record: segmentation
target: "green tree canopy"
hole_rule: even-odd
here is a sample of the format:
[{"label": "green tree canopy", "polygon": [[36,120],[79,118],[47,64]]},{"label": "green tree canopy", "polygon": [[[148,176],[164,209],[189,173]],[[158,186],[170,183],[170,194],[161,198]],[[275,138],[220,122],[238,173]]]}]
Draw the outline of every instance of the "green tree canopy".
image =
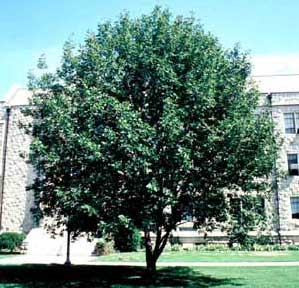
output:
[{"label": "green tree canopy", "polygon": [[[271,121],[266,112],[257,113],[259,93],[249,84],[250,66],[247,56],[237,47],[231,50],[225,50],[215,37],[208,33],[192,18],[172,17],[169,11],[156,8],[153,12],[136,19],[123,15],[114,23],[99,24],[97,33],[89,33],[83,45],[77,48],[70,42],[66,43],[61,67],[53,74],[45,74],[39,79],[31,79],[31,88],[35,91],[31,107],[27,111],[35,120],[32,126],[34,139],[31,148],[31,161],[40,173],[33,187],[45,214],[57,218],[59,223],[72,223],[72,229],[78,231],[95,231],[100,220],[110,223],[122,215],[144,232],[148,269],[155,269],[155,263],[162,252],[172,230],[181,222],[188,213],[192,213],[196,226],[201,227],[226,220],[228,211],[227,191],[262,192],[267,189],[276,150]],[[154,244],[152,244],[152,233],[156,235]]]}]

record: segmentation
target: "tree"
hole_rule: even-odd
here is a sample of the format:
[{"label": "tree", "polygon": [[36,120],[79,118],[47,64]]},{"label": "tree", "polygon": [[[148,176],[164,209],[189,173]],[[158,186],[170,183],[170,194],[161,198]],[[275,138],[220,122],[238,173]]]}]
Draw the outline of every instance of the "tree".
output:
[{"label": "tree", "polygon": [[264,207],[264,198],[254,195],[244,195],[234,198],[230,198],[230,218],[230,222],[231,229],[228,229],[229,241],[230,248],[234,243],[238,243],[243,247],[247,249],[251,248],[257,239],[255,241],[253,237],[249,235],[249,232],[254,230],[264,230],[266,222],[266,215]]},{"label": "tree", "polygon": [[[38,223],[42,217],[50,217],[51,221],[45,221],[46,228],[56,235],[58,228],[63,228],[59,233],[63,232],[63,229],[67,230],[67,258],[65,264],[70,264],[70,243],[71,233],[74,238],[83,232],[95,232],[98,228],[98,219],[95,212],[88,203],[93,201],[93,196],[88,194],[83,182],[76,177],[83,167],[82,158],[78,152],[76,128],[76,123],[73,118],[76,112],[72,98],[61,90],[62,86],[55,84],[58,80],[58,76],[50,73],[44,73],[38,78],[31,73],[29,75],[29,89],[34,93],[29,106],[23,109],[23,113],[32,117],[34,121],[25,126],[20,124],[33,139],[30,148],[30,161],[33,165],[36,173],[36,177],[32,185],[28,186],[28,189],[34,190],[36,206],[31,210]],[[37,67],[42,70],[47,69],[44,55],[42,55],[38,62]]]},{"label": "tree", "polygon": [[247,55],[237,47],[231,50],[225,50],[214,36],[207,32],[192,18],[172,17],[168,10],[155,8],[153,12],[136,19],[123,15],[114,23],[99,24],[97,33],[88,33],[84,44],[77,50],[70,41],[65,45],[62,65],[55,74],[43,74],[41,79],[31,81],[35,94],[31,103],[34,108],[27,112],[36,120],[33,126],[34,141],[31,147],[31,161],[36,168],[41,170],[42,177],[37,178],[35,188],[44,213],[59,219],[58,225],[73,218],[73,229],[95,231],[98,222],[114,223],[120,216],[125,217],[136,227],[144,232],[147,267],[149,271],[155,271],[157,259],[161,254],[173,229],[183,221],[187,213],[192,213],[196,227],[212,226],[226,220],[229,212],[228,190],[250,195],[263,195],[269,186],[276,146],[272,130],[272,123],[266,110],[257,113],[259,93],[249,82],[250,66]]}]

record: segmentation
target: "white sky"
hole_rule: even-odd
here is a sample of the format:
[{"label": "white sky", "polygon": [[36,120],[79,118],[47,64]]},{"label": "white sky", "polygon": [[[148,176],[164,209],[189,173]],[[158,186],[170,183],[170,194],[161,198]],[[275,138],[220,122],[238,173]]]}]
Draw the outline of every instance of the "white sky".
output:
[{"label": "white sky", "polygon": [[260,55],[252,56],[252,62],[253,66],[252,75],[260,75],[293,74],[299,74],[299,52],[298,54],[264,55]]}]

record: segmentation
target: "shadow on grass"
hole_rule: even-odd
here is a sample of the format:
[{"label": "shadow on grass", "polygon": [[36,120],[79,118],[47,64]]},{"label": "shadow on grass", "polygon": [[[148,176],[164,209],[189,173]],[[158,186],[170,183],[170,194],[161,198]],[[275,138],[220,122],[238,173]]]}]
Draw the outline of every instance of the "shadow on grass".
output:
[{"label": "shadow on grass", "polygon": [[5,255],[12,256],[19,255],[23,255],[21,254],[23,253],[19,252],[14,251],[16,252],[5,251],[1,250],[0,252],[0,256]]},{"label": "shadow on grass", "polygon": [[74,288],[81,287],[163,287],[213,287],[230,285],[229,287],[242,285],[235,279],[220,279],[205,275],[188,267],[172,267],[159,269],[155,280],[150,279],[146,276],[145,269],[141,267],[115,266],[99,266],[75,265],[68,267],[61,265],[51,265],[23,264],[25,265],[0,266],[0,287],[19,288],[39,287],[43,288],[48,287],[70,287]]}]

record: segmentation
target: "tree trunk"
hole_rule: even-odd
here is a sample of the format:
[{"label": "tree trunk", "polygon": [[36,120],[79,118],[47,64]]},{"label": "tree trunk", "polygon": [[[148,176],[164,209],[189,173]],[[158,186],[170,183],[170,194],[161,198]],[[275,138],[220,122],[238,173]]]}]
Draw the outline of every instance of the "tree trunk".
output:
[{"label": "tree trunk", "polygon": [[66,256],[66,260],[64,264],[67,265],[71,265],[70,256],[70,247],[71,233],[68,229],[67,232],[67,247]]},{"label": "tree trunk", "polygon": [[146,262],[147,266],[146,269],[147,267],[147,271],[148,275],[153,276],[156,274],[156,265],[157,259],[152,258],[150,259],[148,261],[148,258]]},{"label": "tree trunk", "polygon": [[156,272],[156,264],[157,258],[155,259],[152,246],[150,235],[150,232],[146,231],[144,233],[145,239],[146,257],[147,273],[151,278]]},{"label": "tree trunk", "polygon": [[151,278],[152,277],[154,276],[156,272],[156,263],[159,257],[163,251],[168,240],[169,234],[171,232],[166,232],[163,236],[162,238],[160,230],[156,235],[156,241],[154,249],[153,250],[150,234],[150,232],[145,231],[144,234],[145,238],[146,256],[147,272]]}]

